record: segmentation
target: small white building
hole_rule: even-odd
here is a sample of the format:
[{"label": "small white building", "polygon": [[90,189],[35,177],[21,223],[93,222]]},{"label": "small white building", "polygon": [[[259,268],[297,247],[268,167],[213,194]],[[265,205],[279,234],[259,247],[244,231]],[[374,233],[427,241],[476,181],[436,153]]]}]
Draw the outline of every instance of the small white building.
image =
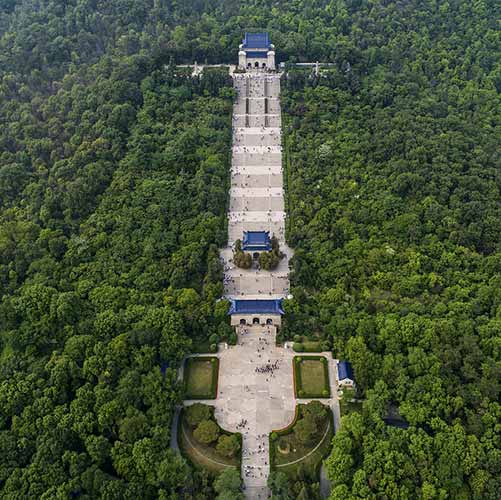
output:
[{"label": "small white building", "polygon": [[242,44],[239,47],[239,69],[264,69],[275,70],[275,54],[274,45],[270,43],[268,33],[264,32],[262,33],[245,33],[245,37]]}]

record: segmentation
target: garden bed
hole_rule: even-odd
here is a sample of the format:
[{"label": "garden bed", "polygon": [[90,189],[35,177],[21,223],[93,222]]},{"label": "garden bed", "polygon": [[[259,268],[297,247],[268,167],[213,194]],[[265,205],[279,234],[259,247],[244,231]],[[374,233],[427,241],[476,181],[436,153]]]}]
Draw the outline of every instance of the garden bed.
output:
[{"label": "garden bed", "polygon": [[[241,451],[235,457],[229,457],[222,455],[216,450],[215,443],[209,445],[201,443],[194,436],[194,428],[186,421],[186,409],[183,409],[179,417],[178,432],[178,445],[182,455],[190,461],[196,467],[205,469],[212,474],[217,475],[227,468],[235,468],[240,469],[241,463]],[[231,433],[222,429],[218,424],[219,434],[228,436],[237,435],[241,446],[242,436],[238,433]],[[212,415],[211,420],[217,423]]]}]

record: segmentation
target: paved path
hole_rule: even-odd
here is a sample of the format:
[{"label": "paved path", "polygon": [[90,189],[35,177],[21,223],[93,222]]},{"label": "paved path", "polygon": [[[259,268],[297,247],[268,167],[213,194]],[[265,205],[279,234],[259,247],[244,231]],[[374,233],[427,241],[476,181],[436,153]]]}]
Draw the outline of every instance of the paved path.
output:
[{"label": "paved path", "polygon": [[[232,74],[237,96],[233,112],[233,141],[230,198],[228,217],[228,245],[221,253],[225,267],[225,297],[230,298],[282,298],[289,294],[288,263],[293,251],[285,243],[285,218],[282,168],[281,122],[279,95],[280,91],[280,75],[256,71],[243,74]],[[272,273],[255,268],[247,271],[237,268],[232,262],[232,248],[235,241],[243,238],[243,231],[267,230],[278,238],[282,250],[286,255],[278,267]]]}]

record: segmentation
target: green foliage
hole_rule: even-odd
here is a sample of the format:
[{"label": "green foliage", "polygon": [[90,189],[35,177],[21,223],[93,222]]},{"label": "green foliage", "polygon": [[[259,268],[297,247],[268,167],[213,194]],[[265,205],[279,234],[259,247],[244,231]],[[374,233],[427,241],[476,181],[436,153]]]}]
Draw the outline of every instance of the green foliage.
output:
[{"label": "green foliage", "polygon": [[222,435],[219,437],[216,449],[220,454],[224,456],[231,457],[235,456],[240,450],[240,442],[237,435],[233,434],[229,436],[227,435]]},{"label": "green foliage", "polygon": [[[500,486],[491,424],[499,413],[499,379],[494,345],[499,337],[500,209],[499,160],[496,156],[496,131],[491,124],[499,122],[499,78],[492,54],[500,36],[493,23],[496,9],[491,1],[478,8],[465,0],[433,7],[431,2],[383,2],[335,4],[332,27],[344,35],[337,38],[329,59],[335,63],[316,77],[303,70],[291,70],[283,80],[282,99],[289,244],[295,248],[291,292],[295,298],[285,303],[286,313],[283,329],[287,338],[308,332],[331,342],[336,357],[351,360],[359,393],[367,398],[362,410],[343,417],[343,433],[335,436],[329,476],[334,482],[333,497],[495,498]],[[381,422],[393,405],[411,425],[407,430],[393,428]]]},{"label": "green foliage", "polygon": [[326,418],[328,414],[326,406],[319,401],[313,400],[303,406],[303,413],[308,416],[314,419],[318,423],[322,422]]},{"label": "green foliage", "polygon": [[218,476],[214,482],[214,488],[218,495],[217,499],[222,500],[228,498],[240,500],[244,498],[244,496],[241,491],[242,482],[239,470],[232,468],[230,469],[226,469]]},{"label": "green foliage", "polygon": [[299,419],[294,427],[294,433],[297,440],[301,443],[306,445],[310,443],[314,438],[318,430],[318,428],[314,417],[310,414],[306,414],[303,418]]},{"label": "green foliage", "polygon": [[200,423],[194,431],[193,434],[195,438],[198,441],[203,444],[209,444],[214,442],[218,439],[219,433],[219,428],[216,422],[212,420],[205,420]]},{"label": "green foliage", "polygon": [[208,420],[212,417],[212,413],[211,408],[207,405],[200,403],[195,403],[189,406],[185,410],[185,417],[187,421],[192,427],[196,427],[203,421]]}]

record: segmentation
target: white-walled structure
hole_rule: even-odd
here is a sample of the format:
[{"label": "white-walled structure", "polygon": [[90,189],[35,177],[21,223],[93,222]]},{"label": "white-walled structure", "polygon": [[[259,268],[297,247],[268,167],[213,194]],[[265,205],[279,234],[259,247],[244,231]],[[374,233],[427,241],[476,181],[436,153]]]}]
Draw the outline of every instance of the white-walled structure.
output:
[{"label": "white-walled structure", "polygon": [[269,42],[268,33],[246,33],[243,43],[239,47],[239,69],[264,69],[275,70],[275,54],[274,45]]}]

